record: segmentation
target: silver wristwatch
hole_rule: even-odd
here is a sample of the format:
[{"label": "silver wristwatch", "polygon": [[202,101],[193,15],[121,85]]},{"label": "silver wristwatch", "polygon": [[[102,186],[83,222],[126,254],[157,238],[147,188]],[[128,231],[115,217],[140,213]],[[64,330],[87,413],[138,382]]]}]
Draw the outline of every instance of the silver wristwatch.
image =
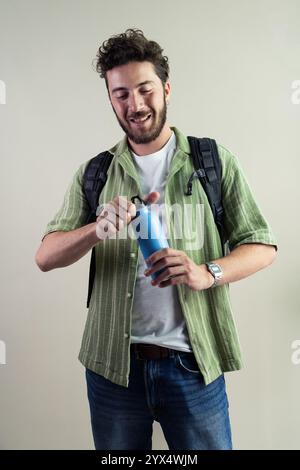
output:
[{"label": "silver wristwatch", "polygon": [[210,262],[206,262],[208,263],[205,263],[208,270],[212,275],[214,278],[214,283],[211,287],[213,288],[217,286],[222,278],[223,276],[223,272],[221,268],[218,264]]}]

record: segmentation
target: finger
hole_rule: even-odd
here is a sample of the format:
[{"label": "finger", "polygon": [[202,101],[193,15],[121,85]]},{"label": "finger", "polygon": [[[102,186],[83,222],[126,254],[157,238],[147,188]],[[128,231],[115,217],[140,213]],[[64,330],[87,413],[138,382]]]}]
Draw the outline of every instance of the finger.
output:
[{"label": "finger", "polygon": [[128,201],[127,207],[127,211],[131,217],[131,218],[136,216],[136,208],[135,204],[130,201]]},{"label": "finger", "polygon": [[121,207],[125,210],[127,210],[128,204],[129,201],[128,201],[126,197],[122,196],[117,196],[110,202],[113,204],[117,207]]},{"label": "finger", "polygon": [[126,211],[127,212],[133,217],[136,215],[136,207],[134,203],[133,203],[125,197],[123,196],[118,196],[113,200],[116,204],[117,207]]},{"label": "finger", "polygon": [[145,196],[144,201],[148,203],[148,204],[152,204],[158,201],[160,197],[160,193],[156,191],[152,192],[149,193],[149,194]]},{"label": "finger", "polygon": [[110,220],[113,218],[122,220],[124,224],[129,222],[131,219],[131,217],[127,210],[119,206],[116,206],[115,203],[112,203],[109,208]]},{"label": "finger", "polygon": [[162,260],[160,260],[154,264],[149,268],[145,270],[144,274],[147,276],[148,276],[155,272],[160,270],[161,269],[171,266],[181,265],[181,258],[179,257],[167,257]]},{"label": "finger", "polygon": [[157,285],[161,283],[162,282],[166,281],[171,278],[175,277],[179,275],[185,274],[185,268],[182,266],[175,266],[177,267],[173,267],[167,268],[156,278],[151,281],[152,286],[153,285]]},{"label": "finger", "polygon": [[165,248],[163,249],[158,251],[149,256],[146,260],[147,265],[151,265],[155,263],[159,260],[167,256],[177,256],[185,254],[182,251],[171,248]]},{"label": "finger", "polygon": [[116,212],[115,206],[114,206],[113,202],[110,202],[105,204],[101,206],[101,211],[99,214],[97,218],[97,221],[106,217],[110,211],[112,213]]},{"label": "finger", "polygon": [[109,220],[117,226],[119,218],[121,221],[122,219],[123,224],[128,223],[131,219],[131,217],[126,210],[121,207],[116,205],[118,203],[114,200],[102,206],[104,207],[97,219],[97,221],[99,221],[103,218],[107,218]]},{"label": "finger", "polygon": [[184,275],[180,275],[171,278],[165,281],[161,282],[158,286],[160,288],[168,287],[169,286],[179,284],[185,284],[186,282],[186,276]]},{"label": "finger", "polygon": [[114,223],[115,218],[117,217],[116,210],[112,203],[107,203],[109,204],[104,205],[102,210],[98,217],[97,218],[97,222],[99,222],[104,219],[108,220]]},{"label": "finger", "polygon": [[134,216],[135,218],[136,212],[136,207],[132,202],[127,200],[127,198],[124,202],[124,198],[119,197],[114,199],[111,204],[118,216],[124,220],[124,222],[129,223]]},{"label": "finger", "polygon": [[115,226],[117,230],[121,230],[123,229],[125,224],[124,220],[119,217],[118,214],[117,214],[113,212],[108,212],[107,216],[104,218],[108,221]]},{"label": "finger", "polygon": [[115,225],[108,221],[104,217],[101,221],[97,223],[96,228],[96,232],[97,236],[100,240],[104,240],[116,234],[117,230]]}]

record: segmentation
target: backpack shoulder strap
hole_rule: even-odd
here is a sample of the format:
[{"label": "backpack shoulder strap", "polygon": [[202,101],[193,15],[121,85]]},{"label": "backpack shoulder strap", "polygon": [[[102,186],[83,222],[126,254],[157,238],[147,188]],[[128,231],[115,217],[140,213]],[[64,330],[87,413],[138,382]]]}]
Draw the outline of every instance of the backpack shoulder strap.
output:
[{"label": "backpack shoulder strap", "polygon": [[86,223],[90,223],[96,220],[96,212],[97,210],[99,197],[104,186],[106,182],[107,176],[107,172],[112,160],[113,156],[110,152],[106,151],[102,152],[95,157],[90,160],[87,165],[83,177],[83,189],[90,208],[90,212],[87,219]]},{"label": "backpack shoulder strap", "polygon": [[[206,138],[199,138],[188,136],[189,143],[191,148],[191,156],[193,160],[194,167],[196,171],[196,175],[199,179],[207,196],[221,240],[223,252],[224,253],[225,238],[223,217],[224,213],[222,202],[222,193],[221,189],[222,173],[222,167],[218,152],[216,141],[214,139]],[[191,185],[189,189],[191,195]]]},{"label": "backpack shoulder strap", "polygon": [[[106,151],[100,153],[89,161],[84,172],[82,184],[84,192],[90,208],[89,214],[87,218],[86,224],[96,221],[97,215],[96,215],[100,193],[103,189],[107,179],[107,172],[112,160],[113,156],[110,152]],[[89,306],[90,300],[93,288],[96,269],[95,247],[93,247],[91,255],[89,273],[89,278],[87,302],[87,309]]]}]

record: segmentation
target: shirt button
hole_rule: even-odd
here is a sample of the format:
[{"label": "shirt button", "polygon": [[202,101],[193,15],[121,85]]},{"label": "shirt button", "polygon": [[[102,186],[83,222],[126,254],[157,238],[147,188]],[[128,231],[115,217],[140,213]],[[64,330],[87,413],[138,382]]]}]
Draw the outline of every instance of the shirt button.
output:
[{"label": "shirt button", "polygon": [[135,257],[136,259],[136,253],[132,252],[130,253],[130,257],[134,259]]},{"label": "shirt button", "polygon": [[131,298],[132,297],[132,293],[130,292],[128,292],[127,295],[128,298]]},{"label": "shirt button", "polygon": [[125,333],[124,336],[125,338],[129,338],[129,334],[127,333]]}]

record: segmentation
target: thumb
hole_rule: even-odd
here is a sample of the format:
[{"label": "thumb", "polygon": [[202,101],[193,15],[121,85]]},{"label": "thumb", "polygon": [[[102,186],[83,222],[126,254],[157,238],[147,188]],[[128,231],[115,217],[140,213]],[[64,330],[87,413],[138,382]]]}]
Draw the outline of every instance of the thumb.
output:
[{"label": "thumb", "polygon": [[144,201],[148,203],[148,204],[152,204],[158,201],[160,197],[160,193],[156,191],[150,193],[144,197]]}]

